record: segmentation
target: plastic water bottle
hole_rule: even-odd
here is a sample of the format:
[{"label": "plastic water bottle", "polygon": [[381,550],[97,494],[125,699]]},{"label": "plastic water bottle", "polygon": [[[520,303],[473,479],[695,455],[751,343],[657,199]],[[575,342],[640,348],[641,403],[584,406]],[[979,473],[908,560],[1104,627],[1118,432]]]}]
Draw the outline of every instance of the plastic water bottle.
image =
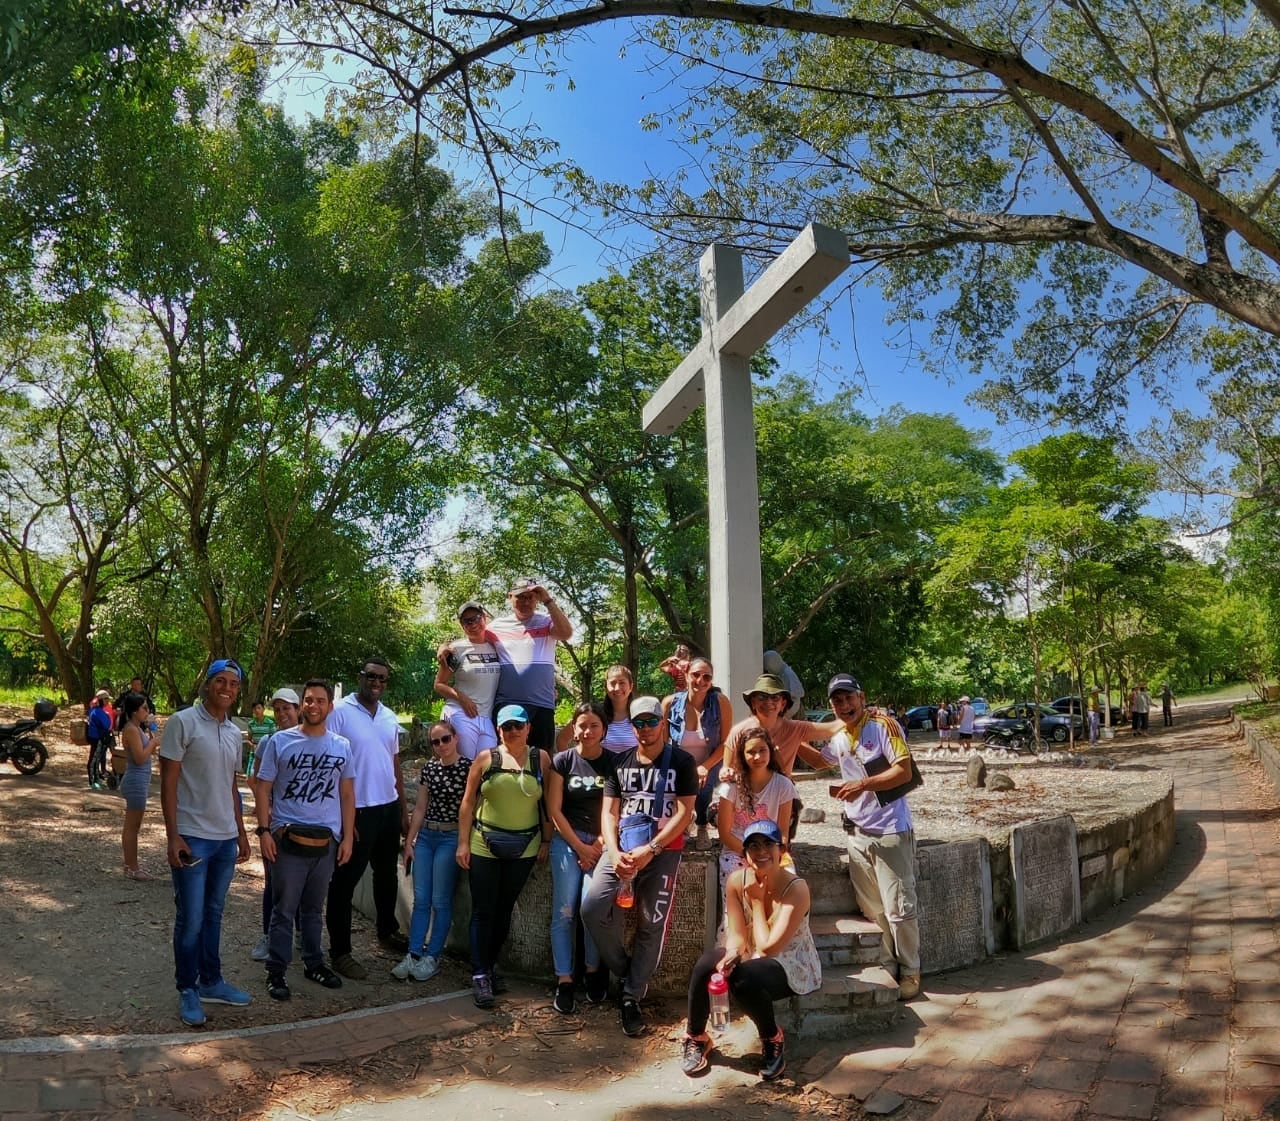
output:
[{"label": "plastic water bottle", "polygon": [[632,879],[620,879],[615,896],[615,902],[618,907],[629,909],[634,905],[635,900],[634,889],[634,885]]},{"label": "plastic water bottle", "polygon": [[721,1034],[728,1030],[730,1022],[729,988],[727,978],[721,972],[715,972],[710,977],[707,988],[710,999],[710,1031],[714,1034]]}]

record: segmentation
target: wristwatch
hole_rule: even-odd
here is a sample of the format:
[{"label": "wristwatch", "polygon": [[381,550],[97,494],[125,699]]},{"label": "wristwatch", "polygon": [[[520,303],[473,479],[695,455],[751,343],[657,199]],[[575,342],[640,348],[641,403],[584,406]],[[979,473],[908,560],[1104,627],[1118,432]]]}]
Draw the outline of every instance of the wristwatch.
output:
[{"label": "wristwatch", "polygon": [[264,834],[270,831],[268,826],[258,825],[255,830],[256,836],[260,837]]},{"label": "wristwatch", "polygon": [[663,852],[663,846],[658,843],[655,839],[650,842],[648,846],[651,853],[655,857]]}]

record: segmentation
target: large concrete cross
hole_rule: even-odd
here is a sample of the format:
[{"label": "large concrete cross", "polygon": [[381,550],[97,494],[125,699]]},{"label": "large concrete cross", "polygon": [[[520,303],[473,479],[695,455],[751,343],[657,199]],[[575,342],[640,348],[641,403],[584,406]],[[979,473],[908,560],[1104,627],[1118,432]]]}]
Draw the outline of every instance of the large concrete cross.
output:
[{"label": "large concrete cross", "polygon": [[645,432],[672,433],[699,405],[706,405],[710,548],[709,567],[712,656],[718,683],[741,713],[741,696],[760,674],[763,643],[759,508],[750,365],[751,356],[849,265],[849,251],[844,233],[811,223],[745,292],[742,253],[715,243],[704,253],[699,266],[703,333],[698,344],[646,403],[642,418]]}]

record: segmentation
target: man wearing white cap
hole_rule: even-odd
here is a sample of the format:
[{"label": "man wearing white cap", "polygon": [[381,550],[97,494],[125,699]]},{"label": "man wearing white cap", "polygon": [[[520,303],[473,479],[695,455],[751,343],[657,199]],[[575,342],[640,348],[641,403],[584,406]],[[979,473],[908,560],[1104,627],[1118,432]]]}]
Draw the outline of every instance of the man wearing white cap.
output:
[{"label": "man wearing white cap", "polygon": [[[692,819],[699,781],[693,756],[669,743],[661,701],[652,695],[634,698],[629,709],[639,744],[616,755],[613,774],[606,779],[600,832],[606,844],[581,907],[582,919],[600,951],[603,962],[622,983],[621,1022],[625,1035],[640,1036],[647,1026],[639,1003],[659,962],[672,909],[687,825]],[[623,944],[627,903],[616,902],[623,887],[633,891],[639,920],[629,955]]]},{"label": "man wearing white cap", "polygon": [[968,696],[961,696],[959,700],[960,708],[957,724],[958,739],[962,749],[967,751],[971,747],[976,717],[976,711]]},{"label": "man wearing white cap", "polygon": [[860,682],[845,672],[832,677],[827,688],[832,708],[845,727],[822,750],[826,761],[840,768],[842,783],[832,794],[843,803],[842,824],[847,836],[850,876],[860,908],[882,931],[881,964],[898,974],[899,999],[910,1000],[920,992],[920,945],[915,878],[915,843],[912,817],[904,795],[882,802],[881,797],[907,783],[913,774],[909,750],[894,719],[869,713]]}]

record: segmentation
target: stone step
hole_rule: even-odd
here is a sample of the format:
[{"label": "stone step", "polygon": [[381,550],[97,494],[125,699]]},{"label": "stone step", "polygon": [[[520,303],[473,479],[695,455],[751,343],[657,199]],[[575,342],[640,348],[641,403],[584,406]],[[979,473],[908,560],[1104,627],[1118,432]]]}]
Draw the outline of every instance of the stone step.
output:
[{"label": "stone step", "polygon": [[880,957],[882,936],[878,926],[858,916],[822,914],[810,916],[810,928],[823,966],[844,966],[878,964]]},{"label": "stone step", "polygon": [[890,972],[878,965],[854,967],[832,966],[824,968],[822,986],[815,992],[781,1002],[776,1005],[779,1021],[786,1031],[809,1038],[822,1039],[841,1038],[866,1025],[891,1018],[897,1009],[898,985]]}]

